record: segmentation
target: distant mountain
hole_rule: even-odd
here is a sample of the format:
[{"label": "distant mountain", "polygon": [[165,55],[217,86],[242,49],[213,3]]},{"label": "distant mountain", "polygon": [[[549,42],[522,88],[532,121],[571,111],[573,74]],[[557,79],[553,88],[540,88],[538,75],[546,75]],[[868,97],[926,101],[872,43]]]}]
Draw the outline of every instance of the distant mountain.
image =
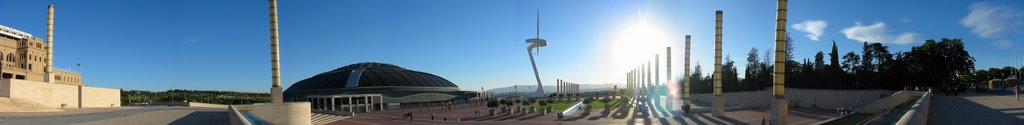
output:
[{"label": "distant mountain", "polygon": [[[502,87],[486,90],[486,91],[496,93],[498,94],[503,93],[516,92],[527,93],[536,91],[536,85],[518,85],[514,86],[510,86]],[[580,84],[580,91],[582,92],[605,91],[610,90],[615,84]],[[545,85],[544,90],[545,94],[548,94],[556,92],[556,86],[552,85]],[[619,85],[620,90],[623,86]]]}]

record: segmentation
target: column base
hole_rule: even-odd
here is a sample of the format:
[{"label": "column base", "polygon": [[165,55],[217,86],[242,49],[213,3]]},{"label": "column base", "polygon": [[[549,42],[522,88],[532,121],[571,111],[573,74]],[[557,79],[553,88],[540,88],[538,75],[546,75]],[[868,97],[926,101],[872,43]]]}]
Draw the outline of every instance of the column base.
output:
[{"label": "column base", "polygon": [[271,93],[271,103],[283,103],[283,95],[282,88],[278,86],[274,87],[272,87],[271,90],[270,95]]},{"label": "column base", "polygon": [[779,125],[787,123],[788,109],[788,102],[787,100],[783,98],[775,97],[773,100],[771,108],[771,123],[777,125]]},{"label": "column base", "polygon": [[713,104],[712,115],[712,116],[719,117],[724,117],[725,102],[723,97],[721,96],[716,96],[715,100],[715,104]]}]

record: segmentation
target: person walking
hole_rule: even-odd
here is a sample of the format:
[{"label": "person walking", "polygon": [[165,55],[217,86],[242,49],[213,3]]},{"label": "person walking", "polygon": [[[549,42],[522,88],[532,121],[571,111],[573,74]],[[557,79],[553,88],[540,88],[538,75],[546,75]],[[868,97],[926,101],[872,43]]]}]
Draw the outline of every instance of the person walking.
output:
[{"label": "person walking", "polygon": [[435,117],[436,113],[432,113],[431,116],[431,120],[435,120]]}]

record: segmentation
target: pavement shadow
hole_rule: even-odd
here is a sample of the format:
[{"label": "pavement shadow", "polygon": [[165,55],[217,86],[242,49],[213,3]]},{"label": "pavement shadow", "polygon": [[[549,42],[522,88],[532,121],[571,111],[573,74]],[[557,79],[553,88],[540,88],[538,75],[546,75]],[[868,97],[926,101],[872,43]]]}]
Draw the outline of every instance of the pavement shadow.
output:
[{"label": "pavement shadow", "polygon": [[728,124],[741,125],[745,125],[748,124],[743,122],[727,117],[718,117],[708,116],[705,114],[697,114],[697,116],[702,117],[700,118],[706,119],[714,123],[715,124]]},{"label": "pavement shadow", "polygon": [[605,110],[600,113],[602,115],[592,117],[586,120],[596,120],[607,117],[610,115],[611,109],[606,109],[608,110]]},{"label": "pavement shadow", "polygon": [[205,124],[214,125],[220,125],[227,124],[227,113],[223,111],[195,111],[183,117],[169,123],[169,125],[207,125]]},{"label": "pavement shadow", "polygon": [[518,118],[524,115],[514,114],[512,115],[508,115],[510,116],[506,117],[496,120],[497,121],[503,121],[511,119]]},{"label": "pavement shadow", "polygon": [[575,121],[581,119],[582,119],[590,115],[590,113],[589,112],[586,112],[579,114],[579,116],[568,118],[560,121]]},{"label": "pavement shadow", "polygon": [[677,121],[679,123],[688,123],[684,120],[686,119],[689,119],[693,121],[698,125],[708,125],[705,123],[701,122],[697,120],[696,114],[682,114],[682,117],[673,117],[673,119]]},{"label": "pavement shadow", "polygon": [[541,114],[536,114],[531,116],[518,119],[520,121],[531,119],[542,116],[545,116]]},{"label": "pavement shadow", "polygon": [[1024,124],[1024,121],[1018,118],[1020,116],[1024,116],[1024,113],[1005,113],[987,106],[975,102],[967,99],[961,96],[934,96],[931,106],[929,108],[928,123],[945,124],[976,124],[980,123],[991,124]]},{"label": "pavement shadow", "polygon": [[626,106],[627,105],[630,103],[625,103],[621,105],[618,107],[614,109],[618,111],[612,115],[612,118],[617,119],[622,119],[628,116],[629,110],[630,107]]}]

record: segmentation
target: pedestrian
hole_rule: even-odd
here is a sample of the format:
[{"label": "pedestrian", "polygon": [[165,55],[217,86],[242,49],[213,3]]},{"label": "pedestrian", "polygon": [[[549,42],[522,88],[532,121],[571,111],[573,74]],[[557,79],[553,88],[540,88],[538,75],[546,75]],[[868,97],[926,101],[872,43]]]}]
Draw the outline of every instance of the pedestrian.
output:
[{"label": "pedestrian", "polygon": [[1017,99],[1017,101],[1020,101],[1020,96],[1019,92],[1020,88],[1020,85],[1015,85],[1014,90],[1013,90]]},{"label": "pedestrian", "polygon": [[431,116],[431,120],[435,120],[435,117],[436,113],[432,113]]},{"label": "pedestrian", "polygon": [[474,110],[474,114],[479,115],[479,111],[477,109],[475,112]]},{"label": "pedestrian", "polygon": [[443,121],[447,121],[447,118],[445,117],[444,116]]},{"label": "pedestrian", "polygon": [[767,125],[766,122],[766,120],[764,116],[762,116],[761,125]]}]

